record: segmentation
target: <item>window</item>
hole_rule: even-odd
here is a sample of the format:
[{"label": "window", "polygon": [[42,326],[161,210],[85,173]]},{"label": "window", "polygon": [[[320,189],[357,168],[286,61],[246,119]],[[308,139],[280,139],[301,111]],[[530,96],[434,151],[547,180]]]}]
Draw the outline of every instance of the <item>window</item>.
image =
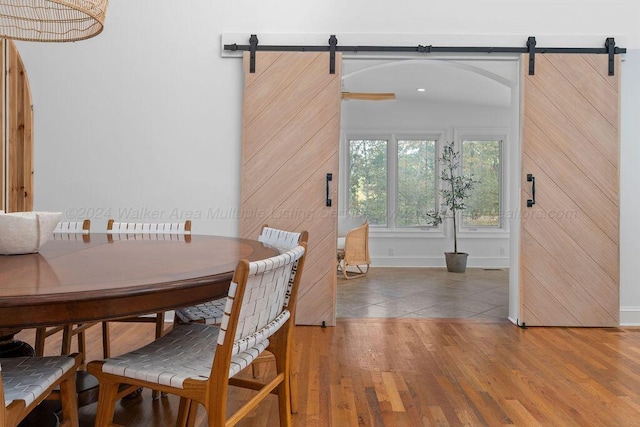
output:
[{"label": "window", "polygon": [[385,138],[348,138],[348,211],[350,215],[366,215],[371,225],[392,228],[428,226],[423,213],[436,207],[436,187],[437,165],[436,154],[438,138],[431,137],[407,138],[397,138],[393,135]]},{"label": "window", "polygon": [[397,140],[397,188],[396,211],[395,227],[427,226],[423,213],[435,209],[436,191],[436,140]]},{"label": "window", "polygon": [[498,228],[502,227],[501,220],[502,168],[502,141],[497,139],[479,139],[463,138],[461,142],[462,148],[462,166],[464,175],[470,174],[478,181],[470,197],[467,201],[467,209],[462,212],[462,227],[469,228],[491,227]]},{"label": "window", "polygon": [[365,215],[371,225],[386,225],[387,219],[387,151],[388,141],[381,139],[355,139],[349,141],[349,211],[349,215]]}]

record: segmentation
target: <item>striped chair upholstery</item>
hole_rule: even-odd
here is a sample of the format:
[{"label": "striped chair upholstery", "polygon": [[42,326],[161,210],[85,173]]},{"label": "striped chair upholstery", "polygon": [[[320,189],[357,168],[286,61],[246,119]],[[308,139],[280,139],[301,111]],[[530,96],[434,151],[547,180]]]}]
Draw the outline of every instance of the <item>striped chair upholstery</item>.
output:
[{"label": "striped chair upholstery", "polygon": [[[294,275],[290,298],[296,298],[306,247],[305,243],[275,257],[250,263],[244,259],[238,263],[230,288],[222,321],[220,326],[193,323],[176,325],[172,331],[150,344],[132,352],[102,361],[88,363],[88,371],[99,379],[100,389],[96,425],[109,425],[112,421],[116,399],[133,388],[146,387],[181,396],[179,423],[185,422],[187,417],[195,417],[198,402],[204,406],[208,415],[208,425],[225,425],[227,391],[229,384],[260,390],[229,418],[243,417],[273,390],[279,395],[281,425],[290,425],[289,384],[288,360],[290,352],[289,341],[292,334],[292,314],[285,304],[289,287]],[[246,380],[236,381],[233,377],[252,362],[267,347],[279,361],[275,379],[266,384]],[[122,383],[132,387],[121,388]],[[274,336],[272,347],[270,340]]]},{"label": "striped chair upholstery", "polygon": [[295,247],[302,242],[306,242],[309,234],[305,231],[299,232],[291,232],[269,227],[264,225],[259,236],[258,241],[277,248],[282,251],[285,251]]},{"label": "striped chair upholstery", "polygon": [[227,297],[226,297],[210,301],[193,306],[181,308],[175,310],[175,319],[183,323],[197,322],[201,323],[217,325],[221,323],[224,315],[224,309],[226,305]]},{"label": "striped chair upholstery", "polygon": [[[223,317],[226,298],[223,298],[192,306],[175,310],[176,317],[176,321],[180,321],[185,323],[194,322],[209,324],[220,324]],[[265,225],[262,229],[258,241],[277,248],[282,253],[295,247],[300,243],[306,243],[308,239],[308,235],[307,231],[297,232],[292,232],[271,228]]]},{"label": "striped chair upholstery", "polygon": [[88,219],[83,220],[85,221],[79,222],[59,222],[53,232],[55,236],[55,234],[83,234],[85,235],[90,233],[90,225],[91,221]]},{"label": "striped chair upholstery", "polygon": [[143,223],[121,222],[117,222],[109,218],[107,226],[107,234],[158,234],[160,235],[165,234],[186,235],[191,234],[191,220],[187,220],[182,223]]},{"label": "striped chair upholstery", "polygon": [[77,368],[81,362],[80,354],[76,354],[69,356],[39,357],[24,357],[0,359],[0,398],[5,401],[0,413],[0,426],[15,427],[41,402],[50,395],[53,390],[59,386],[62,405],[62,425],[78,427],[79,423],[78,419],[75,375]]}]

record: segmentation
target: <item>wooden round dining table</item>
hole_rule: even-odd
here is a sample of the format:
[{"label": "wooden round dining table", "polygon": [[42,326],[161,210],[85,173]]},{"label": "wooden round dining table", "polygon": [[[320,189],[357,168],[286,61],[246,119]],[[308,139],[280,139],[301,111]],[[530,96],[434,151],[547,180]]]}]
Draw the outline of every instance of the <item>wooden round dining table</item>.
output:
[{"label": "wooden round dining table", "polygon": [[127,316],[158,312],[199,303],[226,295],[235,267],[240,259],[257,260],[277,255],[276,249],[253,240],[217,236],[197,235],[184,236],[166,235],[155,236],[91,234],[86,236],[78,235],[61,235],[45,243],[38,254],[0,256],[0,336],[10,335],[23,328],[114,319]]}]

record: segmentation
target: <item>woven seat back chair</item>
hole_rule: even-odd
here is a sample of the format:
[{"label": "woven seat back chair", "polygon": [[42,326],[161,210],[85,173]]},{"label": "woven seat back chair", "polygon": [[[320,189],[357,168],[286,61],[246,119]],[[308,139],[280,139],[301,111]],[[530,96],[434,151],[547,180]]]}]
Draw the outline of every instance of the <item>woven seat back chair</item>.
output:
[{"label": "woven seat back chair", "polygon": [[350,279],[365,276],[369,270],[370,260],[368,244],[369,236],[369,224],[367,219],[361,216],[340,216],[338,220],[337,264],[337,268],[345,279]]},{"label": "woven seat back chair", "polygon": [[[193,322],[218,325],[222,320],[226,303],[226,297],[224,297],[193,306],[177,309],[175,318],[176,322],[188,323]],[[286,252],[302,243],[307,243],[308,235],[308,231],[296,232],[292,232],[268,227],[267,225],[263,225],[258,241],[277,248],[280,253]],[[290,307],[290,311],[295,310],[295,305]]]},{"label": "woven seat back chair", "polygon": [[[181,396],[177,425],[193,425],[199,404],[205,407],[209,426],[230,426],[236,424],[273,391],[278,394],[280,426],[291,425],[289,401],[289,377],[290,338],[293,333],[291,312],[287,308],[287,300],[296,298],[302,269],[306,245],[302,245],[269,259],[252,262],[243,259],[238,263],[230,286],[224,317],[220,326],[208,325],[198,323],[178,324],[166,335],[144,347],[127,354],[102,361],[93,361],[88,364],[88,371],[98,379],[100,386],[96,426],[107,426],[112,424],[116,399],[138,387],[146,387]],[[276,376],[265,384],[246,379],[233,378],[267,348],[273,353],[276,359]],[[244,387],[257,391],[237,411],[227,418],[228,386]]]},{"label": "woven seat back chair", "polygon": [[[86,323],[75,324],[59,325],[51,327],[39,327],[36,329],[35,348],[36,356],[44,356],[45,339],[59,332],[63,333],[61,348],[61,355],[67,355],[71,353],[71,342],[73,337],[77,335],[78,345],[78,351],[82,356],[83,360],[86,353],[86,347],[85,330],[99,323],[100,322],[84,322]],[[91,221],[88,218],[80,222],[59,222],[53,232],[54,239],[63,239],[70,240],[76,236],[81,236],[83,242],[89,242]],[[106,358],[107,354],[103,346],[103,352]]]},{"label": "woven seat back chair", "polygon": [[[107,223],[107,235],[109,242],[113,242],[114,235],[126,239],[146,238],[153,239],[173,239],[179,237],[183,237],[186,242],[190,242],[191,230],[191,220],[187,220],[182,223],[148,223],[118,222],[110,218]],[[161,311],[151,315],[131,316],[114,320],[102,322],[103,345],[105,349],[104,356],[106,358],[110,357],[110,339],[109,322],[120,322],[151,323],[155,323],[155,337],[158,338],[164,334],[165,312]],[[156,399],[160,396],[155,390],[152,397]]]},{"label": "woven seat back chair", "polygon": [[[224,309],[227,297],[189,307],[177,309],[175,319],[177,323],[181,322],[186,323],[193,322],[209,324],[220,324],[224,314]],[[277,248],[281,254],[282,253],[308,241],[308,233],[306,230],[299,232],[292,232],[269,227],[266,223],[262,228],[258,240],[263,243]],[[290,383],[291,409],[292,413],[297,413],[297,401],[298,391],[297,387],[298,359],[295,355],[292,359],[290,375]],[[259,376],[256,363],[268,362],[272,359],[267,355],[260,355],[252,366],[254,378]],[[291,313],[295,323],[295,305],[296,300],[287,302],[288,309]],[[295,347],[292,339],[291,346],[295,354]]]},{"label": "woven seat back chair", "polygon": [[[107,225],[107,233],[110,237],[111,235],[152,236],[155,238],[165,236],[191,236],[191,221],[188,220],[183,223],[143,223],[117,222],[113,219],[109,219]],[[111,320],[110,322],[125,322],[148,323],[155,323],[155,335],[157,339],[164,334],[164,329],[165,311],[146,316],[133,316],[120,319]],[[103,322],[103,337],[107,350],[104,358],[110,357],[109,340],[110,342],[109,333],[108,322]]]},{"label": "woven seat back chair", "polygon": [[[78,427],[79,423],[78,416],[75,376],[77,369],[81,362],[80,354],[75,354],[68,356],[36,357],[24,357],[0,359],[0,399],[4,403],[0,412],[0,427],[15,427],[39,404],[51,395],[55,395],[60,398],[62,406],[62,417],[59,427]],[[55,390],[58,386],[60,390]]]}]

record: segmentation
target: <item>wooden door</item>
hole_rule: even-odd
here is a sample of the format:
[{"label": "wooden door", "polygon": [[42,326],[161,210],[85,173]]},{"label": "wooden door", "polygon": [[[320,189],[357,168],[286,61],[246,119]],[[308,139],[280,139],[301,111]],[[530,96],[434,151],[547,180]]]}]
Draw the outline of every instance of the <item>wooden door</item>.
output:
[{"label": "wooden door", "polygon": [[33,121],[31,96],[25,68],[15,44],[10,40],[0,40],[0,69],[3,75],[0,98],[0,115],[2,119],[2,130],[0,134],[0,208],[8,212],[29,211],[33,209]]},{"label": "wooden door", "polygon": [[[521,297],[520,322],[527,325],[556,326],[617,326],[619,322],[619,108],[620,61],[617,57],[614,76],[608,76],[607,55],[546,54],[536,56],[535,75],[529,76],[525,69],[522,126],[522,166],[520,292]],[[527,181],[527,173],[535,178],[535,205],[527,208],[527,200],[532,199],[533,182]]]},{"label": "wooden door", "polygon": [[[329,74],[329,54],[300,52],[257,52],[255,73],[249,73],[249,53],[244,55],[244,90],[240,236],[256,239],[263,224],[292,231],[308,230],[309,235],[307,260],[298,296],[296,323],[307,325],[335,325],[337,208],[338,154],[340,131],[341,76],[341,57],[337,54],[335,74]],[[330,184],[331,207],[326,206],[326,173],[331,173],[333,179]]]}]

